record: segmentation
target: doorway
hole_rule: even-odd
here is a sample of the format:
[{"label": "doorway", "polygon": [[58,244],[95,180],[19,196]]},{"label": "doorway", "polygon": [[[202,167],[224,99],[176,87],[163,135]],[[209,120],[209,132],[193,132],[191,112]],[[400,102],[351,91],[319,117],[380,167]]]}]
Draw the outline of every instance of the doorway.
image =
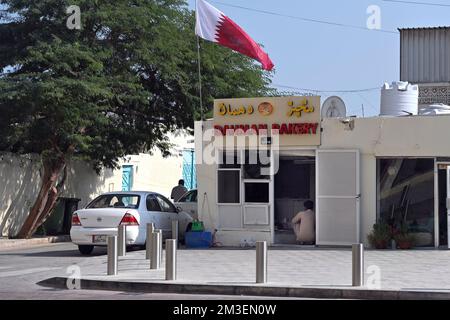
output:
[{"label": "doorway", "polygon": [[448,214],[447,209],[448,185],[447,180],[448,182],[447,171],[447,165],[439,164],[438,167],[438,212],[439,234],[439,245],[448,247]]},{"label": "doorway", "polygon": [[279,168],[274,180],[274,244],[297,244],[296,238],[291,221],[294,216],[300,211],[305,210],[303,205],[306,200],[315,200],[315,156],[280,156],[279,163]]},{"label": "doorway", "polygon": [[122,191],[130,191],[132,190],[133,180],[133,166],[131,165],[123,165],[122,168]]}]

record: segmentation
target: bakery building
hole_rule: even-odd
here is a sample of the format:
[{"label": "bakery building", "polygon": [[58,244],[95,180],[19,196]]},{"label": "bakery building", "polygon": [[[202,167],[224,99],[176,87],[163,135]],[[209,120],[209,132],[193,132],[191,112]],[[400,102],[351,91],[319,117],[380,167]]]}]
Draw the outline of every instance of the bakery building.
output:
[{"label": "bakery building", "polygon": [[[450,67],[447,73],[434,74],[434,66],[428,74],[423,67],[429,65],[410,52],[421,51],[421,40],[439,50],[448,50],[449,46],[442,46],[441,41],[450,41],[449,28],[431,28],[426,30],[402,29],[402,66],[413,68],[419,64],[421,73],[402,71],[401,82],[385,85],[381,91],[380,116],[365,118],[339,116],[327,117],[319,96],[269,97],[242,99],[221,99],[214,101],[214,119],[196,123],[195,134],[197,169],[199,217],[210,230],[217,229],[216,240],[223,245],[240,246],[264,239],[271,244],[297,244],[290,221],[297,212],[303,210],[303,201],[310,200],[314,201],[316,246],[345,246],[360,242],[368,244],[367,237],[376,221],[393,219],[404,223],[415,236],[417,247],[449,247],[450,221],[447,208],[450,196],[450,116],[448,107],[450,96],[439,93],[450,92]],[[426,56],[421,58],[450,66],[449,55],[444,60]],[[434,100],[430,90],[434,92],[434,87],[439,88]],[[432,75],[438,77],[433,85]]]},{"label": "bakery building", "polygon": [[[215,115],[214,120],[196,123],[196,158],[201,159],[212,155],[215,161],[199,161],[197,167],[199,216],[210,230],[217,229],[216,240],[225,245],[238,246],[258,240],[265,240],[272,244],[296,244],[295,237],[289,222],[296,213],[303,209],[304,200],[313,200],[316,217],[316,244],[338,246],[361,242],[367,243],[367,236],[377,219],[393,217],[404,220],[417,236],[417,246],[431,247],[446,246],[448,242],[447,211],[450,159],[450,115],[358,118],[320,118],[319,97],[290,97],[286,98],[236,99],[216,101],[216,107],[222,103],[237,107],[243,104],[257,106],[262,103],[270,103],[274,110],[272,114],[263,116],[257,111],[252,114],[230,115]],[[291,101],[298,106],[306,100],[315,109],[312,113],[302,114],[301,118],[288,116]],[[250,138],[245,145],[221,143],[224,139],[237,138],[242,127],[250,127],[245,133],[259,138]],[[285,124],[286,129],[283,135],[280,129],[277,136],[255,134],[252,128],[276,128]],[[209,129],[215,131],[214,142],[207,141],[208,135],[200,136]],[[225,137],[218,128],[225,126],[232,128]],[[309,132],[291,129],[295,126],[309,127]],[[258,156],[266,150],[270,151],[267,157]],[[259,143],[260,151],[252,144],[255,140]],[[311,124],[318,124],[314,132]],[[274,147],[277,138],[280,146]]]}]

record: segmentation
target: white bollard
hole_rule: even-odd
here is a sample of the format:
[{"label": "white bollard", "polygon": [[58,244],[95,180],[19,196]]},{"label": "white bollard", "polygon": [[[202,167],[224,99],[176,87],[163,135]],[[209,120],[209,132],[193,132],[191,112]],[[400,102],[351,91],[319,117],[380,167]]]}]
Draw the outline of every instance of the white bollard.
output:
[{"label": "white bollard", "polygon": [[107,275],[117,275],[118,271],[118,266],[117,245],[117,236],[109,236],[107,239]]},{"label": "white bollard", "polygon": [[267,281],[267,242],[265,241],[257,241],[256,244],[256,283],[266,283]]},{"label": "white bollard", "polygon": [[165,247],[166,249],[166,263],[165,267],[166,275],[166,280],[176,280],[177,272],[177,240],[173,239],[167,239],[165,243],[166,243]]},{"label": "white bollard", "polygon": [[152,238],[152,234],[154,231],[154,224],[152,223],[148,223],[146,227],[146,258],[147,260],[151,258],[151,254],[152,242],[151,244]]},{"label": "white bollard", "polygon": [[363,244],[353,244],[352,247],[352,286],[357,286],[359,287],[364,286],[364,249]]},{"label": "white bollard", "polygon": [[153,232],[152,235],[152,242],[151,240],[152,245],[151,254],[150,265],[150,269],[159,269],[160,267],[160,258],[159,254],[160,254],[159,248],[160,246],[159,242],[160,240],[159,233],[157,232]]},{"label": "white bollard", "polygon": [[178,227],[179,225],[178,220],[173,220],[172,223],[172,230],[171,228],[172,234],[172,239],[176,240],[177,241],[177,245],[178,245],[178,241],[179,227]]},{"label": "white bollard", "polygon": [[119,225],[118,230],[118,256],[125,256],[126,254],[126,226],[124,225]]}]

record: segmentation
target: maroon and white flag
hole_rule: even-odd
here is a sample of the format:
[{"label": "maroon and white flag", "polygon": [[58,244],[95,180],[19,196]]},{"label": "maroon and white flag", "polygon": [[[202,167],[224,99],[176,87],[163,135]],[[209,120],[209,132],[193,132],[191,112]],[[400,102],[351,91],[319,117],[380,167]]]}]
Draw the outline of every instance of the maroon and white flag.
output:
[{"label": "maroon and white flag", "polygon": [[267,53],[265,53],[259,45],[240,27],[223,13],[204,0],[197,0],[196,17],[196,27],[195,34],[206,40],[214,42],[234,50],[258,61],[262,64],[262,68],[269,71],[273,69],[274,66]]}]

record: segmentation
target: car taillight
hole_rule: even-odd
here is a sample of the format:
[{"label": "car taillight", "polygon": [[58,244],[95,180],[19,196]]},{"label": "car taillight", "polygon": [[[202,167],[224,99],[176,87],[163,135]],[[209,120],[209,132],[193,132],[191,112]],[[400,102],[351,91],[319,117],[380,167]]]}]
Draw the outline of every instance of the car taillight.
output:
[{"label": "car taillight", "polygon": [[81,226],[81,222],[77,214],[75,212],[72,217],[72,226]]},{"label": "car taillight", "polygon": [[137,220],[132,214],[127,212],[123,217],[120,223],[120,225],[139,225],[139,224]]}]

